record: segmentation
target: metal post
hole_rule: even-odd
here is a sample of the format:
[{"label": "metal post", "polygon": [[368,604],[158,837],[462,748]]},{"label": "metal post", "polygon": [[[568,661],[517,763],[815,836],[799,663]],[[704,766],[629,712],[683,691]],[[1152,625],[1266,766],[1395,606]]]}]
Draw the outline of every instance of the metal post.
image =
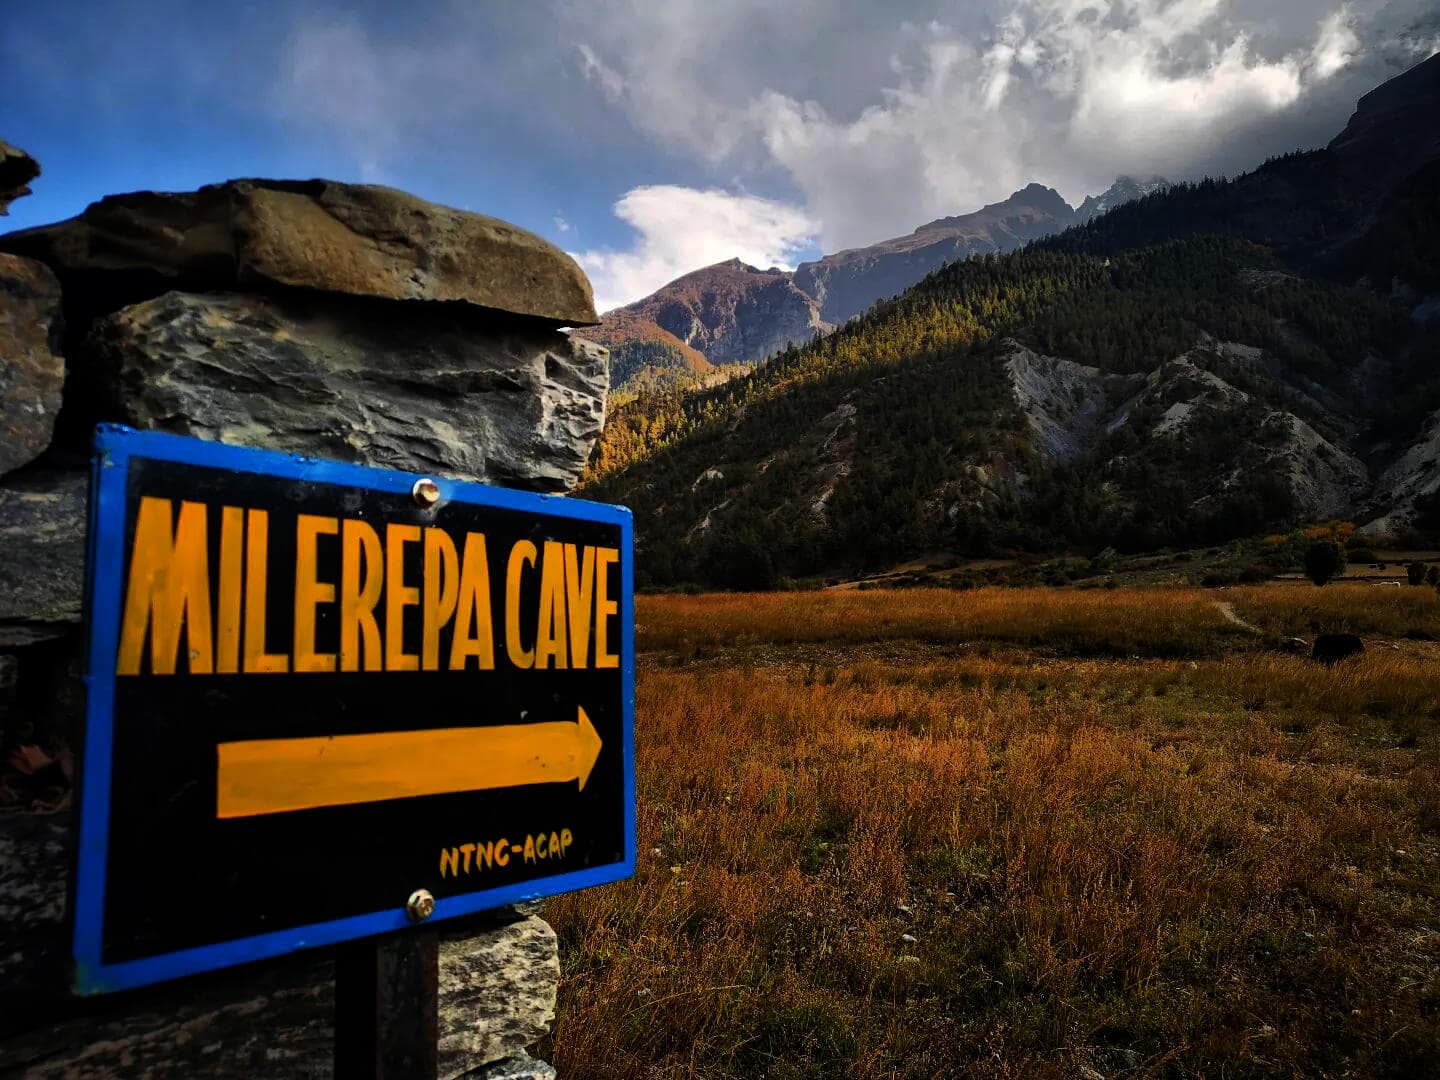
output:
[{"label": "metal post", "polygon": [[366,939],[341,945],[336,952],[334,1073],[338,1080],[436,1080],[438,1069],[438,933],[433,928],[419,928],[381,938]]}]

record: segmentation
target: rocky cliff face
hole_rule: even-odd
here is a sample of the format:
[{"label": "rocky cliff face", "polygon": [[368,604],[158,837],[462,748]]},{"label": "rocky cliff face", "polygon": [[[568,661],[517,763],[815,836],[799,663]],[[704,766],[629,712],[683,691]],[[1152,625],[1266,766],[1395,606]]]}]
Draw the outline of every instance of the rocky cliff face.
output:
[{"label": "rocky cliff face", "polygon": [[1075,222],[1075,211],[1052,189],[1033,183],[1004,200],[970,214],[938,219],[916,229],[912,234],[862,248],[846,250],[797,267],[794,284],[819,303],[822,319],[837,326],[869,309],[875,302],[901,293],[944,264],[976,254],[1014,250],[1029,241],[1062,230]]},{"label": "rocky cliff face", "polygon": [[1426,162],[1440,155],[1440,53],[1362,96],[1343,131],[1332,140],[1327,148],[1341,161],[1350,178],[1375,189],[1387,189]]},{"label": "rocky cliff face", "polygon": [[[1307,418],[1230,383],[1217,369],[1266,380],[1275,360],[1259,348],[1203,336],[1195,348],[1163,362],[1146,374],[1116,375],[1060,358],[1044,356],[1013,340],[1003,344],[1001,353],[1015,402],[1025,420],[1033,447],[1044,461],[1070,463],[1087,453],[1099,452],[1101,472],[1119,472],[1116,446],[1104,438],[1126,430],[1134,435],[1119,452],[1127,456],[1188,457],[1206,471],[1207,498],[1218,501],[1239,479],[1259,473],[1272,477],[1285,490],[1302,520],[1320,520],[1352,514],[1370,492],[1371,478],[1365,464],[1337,433],[1354,430],[1351,419],[1312,405]],[[1316,430],[1317,425],[1333,433],[1330,439]],[[1283,400],[1284,387],[1275,388]]]}]

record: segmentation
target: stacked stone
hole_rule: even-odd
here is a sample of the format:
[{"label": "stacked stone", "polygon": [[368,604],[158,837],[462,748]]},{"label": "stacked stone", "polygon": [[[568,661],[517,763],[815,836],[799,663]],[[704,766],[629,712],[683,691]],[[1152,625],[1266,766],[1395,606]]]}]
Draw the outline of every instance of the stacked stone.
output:
[{"label": "stacked stone", "polygon": [[[239,180],[178,194],[139,193],[105,198],[69,221],[0,236],[0,1062],[34,1076],[127,1075],[327,1076],[331,1067],[329,962],[306,954],[147,992],[143,1003],[78,1007],[64,998],[64,902],[69,860],[69,764],[81,733],[81,615],[88,464],[94,425],[109,421],[233,443],[548,492],[562,492],[576,483],[603,424],[608,378],[607,350],[562,331],[597,322],[590,285],[572,259],[540,238],[496,219],[442,207],[390,189],[327,181]],[[554,1076],[549,1067],[524,1055],[553,1019],[558,966],[554,933],[538,916],[511,909],[446,935],[441,959],[442,1076]],[[0,141],[0,214],[40,171],[29,156]]]}]

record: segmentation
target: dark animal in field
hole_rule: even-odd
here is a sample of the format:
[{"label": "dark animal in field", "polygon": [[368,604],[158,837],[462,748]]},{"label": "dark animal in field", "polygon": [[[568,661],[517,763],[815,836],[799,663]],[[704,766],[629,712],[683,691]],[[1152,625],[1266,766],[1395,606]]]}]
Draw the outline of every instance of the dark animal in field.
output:
[{"label": "dark animal in field", "polygon": [[1353,634],[1323,634],[1316,637],[1311,654],[1312,658],[1323,663],[1331,664],[1364,652],[1364,645],[1360,637]]}]

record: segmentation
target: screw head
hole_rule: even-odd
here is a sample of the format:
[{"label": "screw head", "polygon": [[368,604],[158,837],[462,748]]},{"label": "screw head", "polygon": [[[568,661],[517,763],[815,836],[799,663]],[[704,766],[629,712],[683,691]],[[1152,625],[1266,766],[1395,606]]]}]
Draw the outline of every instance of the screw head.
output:
[{"label": "screw head", "polygon": [[431,507],[437,504],[441,497],[441,491],[439,486],[433,479],[423,478],[416,481],[412,489],[412,497],[417,504],[423,507]]},{"label": "screw head", "polygon": [[427,889],[417,889],[408,898],[405,909],[408,918],[413,922],[422,922],[427,919],[433,914],[435,907],[435,898]]}]

